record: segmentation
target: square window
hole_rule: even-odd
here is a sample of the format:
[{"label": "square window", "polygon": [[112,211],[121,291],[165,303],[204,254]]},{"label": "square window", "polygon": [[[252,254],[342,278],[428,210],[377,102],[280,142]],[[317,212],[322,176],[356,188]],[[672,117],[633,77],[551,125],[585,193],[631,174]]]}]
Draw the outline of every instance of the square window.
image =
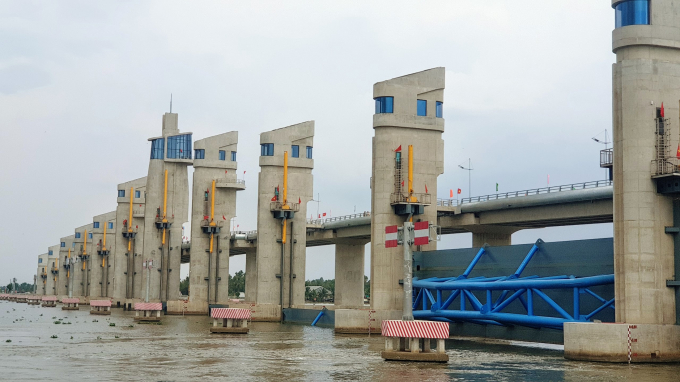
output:
[{"label": "square window", "polygon": [[141,192],[139,191],[135,191],[135,198],[140,198],[141,196]]},{"label": "square window", "polygon": [[81,238],[81,233],[77,232],[75,234],[75,238]]},{"label": "square window", "polygon": [[312,155],[313,147],[309,146],[307,146],[306,149],[306,154],[308,159],[312,159]]},{"label": "square window", "polygon": [[89,239],[92,239],[93,238],[93,234],[91,233],[89,233],[88,236]]},{"label": "square window", "polygon": [[386,113],[393,113],[393,97],[379,97],[375,98],[375,114]]},{"label": "square window", "polygon": [[39,259],[39,263],[42,263],[42,260],[44,259],[40,258]]},{"label": "square window", "polygon": [[437,101],[436,104],[436,117],[439,118],[443,118],[443,102]]},{"label": "square window", "polygon": [[417,115],[420,116],[426,116],[427,114],[427,101],[425,100],[419,100],[421,99],[417,100]]},{"label": "square window", "polygon": [[48,256],[53,256],[53,251],[51,250],[48,251]]},{"label": "square window", "polygon": [[297,158],[299,158],[299,145],[292,145],[292,157]]},{"label": "square window", "polygon": [[125,197],[125,190],[118,190],[118,197]]},{"label": "square window", "polygon": [[60,247],[64,248],[65,246],[65,242],[61,242],[60,245]]},{"label": "square window", "polygon": [[264,143],[266,144],[261,144],[261,156],[273,156],[274,154],[274,144],[272,143]]},{"label": "square window", "polygon": [[222,161],[226,160],[226,152],[223,150],[219,150],[219,160],[223,160]]},{"label": "square window", "polygon": [[93,224],[93,228],[99,228],[99,222],[94,222]]},{"label": "square window", "polygon": [[195,159],[205,159],[205,150],[203,149],[195,149]]},{"label": "square window", "polygon": [[231,160],[232,162],[236,162],[236,156],[237,152],[235,151],[231,151]]},{"label": "square window", "polygon": [[113,229],[113,222],[108,222],[108,229]]}]

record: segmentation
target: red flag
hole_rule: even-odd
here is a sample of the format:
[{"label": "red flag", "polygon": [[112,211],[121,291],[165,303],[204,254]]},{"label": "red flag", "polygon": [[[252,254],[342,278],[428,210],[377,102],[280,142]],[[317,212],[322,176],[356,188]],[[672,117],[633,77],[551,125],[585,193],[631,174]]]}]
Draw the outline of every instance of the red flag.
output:
[{"label": "red flag", "polygon": [[209,218],[209,216],[205,215],[204,216],[204,220],[208,220]]},{"label": "red flag", "polygon": [[322,216],[319,214],[318,217],[319,218]]},{"label": "red flag", "polygon": [[680,158],[680,143],[679,143],[676,155],[679,160]]},{"label": "red flag", "polygon": [[322,215],[323,216],[325,217],[326,215],[325,211]]},{"label": "red flag", "polygon": [[223,220],[226,220],[226,218],[224,214],[223,216]]},{"label": "red flag", "polygon": [[401,187],[404,187],[404,181],[401,182]]},{"label": "red flag", "polygon": [[184,150],[180,149],[180,153],[183,153],[183,151]]},{"label": "red flag", "polygon": [[272,197],[271,201],[273,202],[276,201],[276,196]]},{"label": "red flag", "polygon": [[225,174],[229,173],[227,172],[229,171],[225,170]]},{"label": "red flag", "polygon": [[244,174],[245,176],[246,172],[244,169]]},{"label": "red flag", "polygon": [[457,193],[460,194],[462,193],[462,190],[459,188],[458,187]]},{"label": "red flag", "polygon": [[301,204],[301,198],[299,196],[299,204]]},{"label": "red flag", "polygon": [[425,193],[427,194],[428,193],[428,189],[426,183],[425,185]]},{"label": "red flag", "polygon": [[402,146],[401,145],[394,151],[397,152],[401,152]]},{"label": "red flag", "polygon": [[660,114],[661,118],[665,118],[665,115],[664,106],[663,102],[662,102],[660,110]]},{"label": "red flag", "polygon": [[454,190],[450,189],[450,198],[454,197],[453,196],[453,191]]}]

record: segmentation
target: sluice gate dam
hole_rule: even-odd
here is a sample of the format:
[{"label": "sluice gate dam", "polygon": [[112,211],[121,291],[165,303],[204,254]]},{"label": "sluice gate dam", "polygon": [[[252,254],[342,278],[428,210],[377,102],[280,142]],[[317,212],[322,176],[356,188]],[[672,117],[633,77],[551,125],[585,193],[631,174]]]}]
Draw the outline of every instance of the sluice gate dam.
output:
[{"label": "sluice gate dam", "polygon": [[[150,138],[151,150],[146,176],[117,184],[117,209],[93,217],[91,222],[76,228],[38,257],[36,294],[64,300],[77,298],[80,304],[108,300],[112,309],[132,309],[138,303],[160,304],[167,315],[209,315],[212,309],[234,308],[250,310],[253,321],[279,321],[320,309],[305,303],[306,247],[335,245],[335,294],[332,318],[336,333],[379,333],[383,321],[402,319],[404,303],[403,250],[389,246],[387,228],[410,222],[429,224],[431,236],[472,232],[471,250],[438,251],[436,239],[417,247],[414,257],[413,314],[415,318],[450,322],[452,333],[564,343],[567,359],[621,362],[680,362],[680,154],[670,153],[680,137],[680,4],[671,0],[613,0],[617,23],[613,33],[613,114],[614,148],[602,151],[600,167],[611,169],[609,179],[455,200],[437,197],[437,178],[444,173],[444,105],[445,68],[439,67],[375,83],[370,191],[371,212],[326,219],[308,219],[307,206],[313,196],[315,121],[304,121],[260,134],[257,219],[257,231],[232,231],[229,223],[235,215],[238,192],[246,189],[246,182],[238,177],[237,155],[255,155],[257,147],[238,150],[237,130],[193,141],[193,132],[181,131],[178,113],[164,113],[159,136]],[[512,246],[511,235],[523,229],[613,222],[614,239]],[[245,299],[229,299],[229,256],[246,255]],[[364,248],[371,243],[370,305],[364,305]],[[180,264],[190,264],[190,293],[187,301],[179,294]],[[182,241],[182,223],[191,222],[191,242]],[[190,189],[188,166],[195,168]]]}]

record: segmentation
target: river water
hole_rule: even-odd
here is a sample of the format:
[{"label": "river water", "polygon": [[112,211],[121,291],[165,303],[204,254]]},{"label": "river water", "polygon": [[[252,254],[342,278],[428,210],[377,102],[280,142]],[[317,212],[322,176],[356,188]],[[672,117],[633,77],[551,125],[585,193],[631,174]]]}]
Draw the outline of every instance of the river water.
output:
[{"label": "river water", "polygon": [[393,382],[422,381],[680,381],[680,365],[648,365],[606,364],[565,361],[559,346],[532,347],[475,342],[466,340],[451,340],[447,342],[448,364],[423,364],[386,362],[379,356],[385,341],[379,336],[357,336],[335,335],[332,329],[290,324],[266,323],[253,323],[249,335],[218,335],[209,333],[211,318],[191,316],[165,316],[161,325],[137,324],[133,321],[133,313],[115,309],[111,316],[90,316],[87,306],[78,311],[71,311],[0,301],[0,381],[42,381],[118,380],[169,381],[205,380],[266,381],[350,381],[357,380]]}]

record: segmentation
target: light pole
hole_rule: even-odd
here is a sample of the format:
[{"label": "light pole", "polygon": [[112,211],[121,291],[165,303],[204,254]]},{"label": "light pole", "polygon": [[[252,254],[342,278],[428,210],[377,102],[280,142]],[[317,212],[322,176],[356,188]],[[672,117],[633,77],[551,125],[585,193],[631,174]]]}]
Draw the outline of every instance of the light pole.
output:
[{"label": "light pole", "polygon": [[457,166],[460,167],[458,168],[468,171],[469,177],[469,190],[468,188],[469,194],[469,198],[471,198],[471,172],[473,169],[471,166],[471,159],[469,158],[468,162],[468,166],[467,168],[462,165],[462,164]]},{"label": "light pole", "polygon": [[[590,138],[597,143],[604,144],[605,146],[605,153],[608,149],[608,144],[613,142],[608,141],[608,130],[606,129],[605,128],[604,133],[605,137],[603,142],[597,138],[597,136]],[[610,176],[610,171],[607,169],[605,169],[605,177],[609,180],[611,180],[609,174]]]}]

